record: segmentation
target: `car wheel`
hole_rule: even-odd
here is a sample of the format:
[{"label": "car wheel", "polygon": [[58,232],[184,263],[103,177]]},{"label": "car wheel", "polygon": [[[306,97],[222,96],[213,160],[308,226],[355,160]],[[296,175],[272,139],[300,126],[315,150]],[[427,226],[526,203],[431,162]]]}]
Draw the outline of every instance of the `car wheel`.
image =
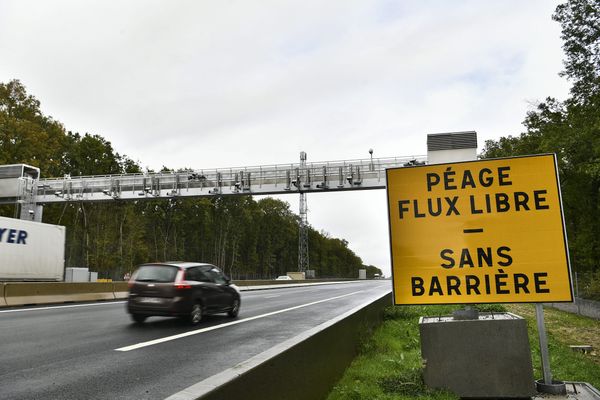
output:
[{"label": "car wheel", "polygon": [[131,314],[131,318],[132,318],[134,322],[139,323],[143,323],[147,318],[147,316],[138,314]]},{"label": "car wheel", "polygon": [[192,310],[190,312],[188,319],[191,324],[194,325],[198,324],[202,319],[203,317],[203,309],[201,304],[200,303],[196,303],[192,306]]},{"label": "car wheel", "polygon": [[232,307],[231,308],[228,312],[228,316],[233,318],[238,316],[240,307],[240,300],[239,298],[235,298],[233,301]]}]

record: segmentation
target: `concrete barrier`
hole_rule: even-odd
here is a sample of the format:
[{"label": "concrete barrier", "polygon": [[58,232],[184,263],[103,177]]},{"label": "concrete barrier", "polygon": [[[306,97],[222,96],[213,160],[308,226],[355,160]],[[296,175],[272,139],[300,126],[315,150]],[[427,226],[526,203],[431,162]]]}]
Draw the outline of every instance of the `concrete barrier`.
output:
[{"label": "concrete barrier", "polygon": [[112,282],[113,287],[113,291],[115,299],[127,299],[128,297],[128,290],[129,290],[127,282]]},{"label": "concrete barrier", "polygon": [[63,282],[31,283],[20,282],[18,283],[5,283],[4,288],[4,296],[7,306],[15,306],[33,304],[40,304],[102,300],[115,300],[112,283],[67,283]]},{"label": "concrete barrier", "polygon": [[0,307],[5,306],[6,306],[6,303],[4,295],[4,283],[1,283],[0,281]]},{"label": "concrete barrier", "polygon": [[365,334],[381,322],[384,307],[393,303],[389,293],[367,304],[362,305],[338,317],[268,350],[230,369],[209,378],[171,396],[166,400],[202,400],[233,399],[290,400],[323,399],[329,393],[356,355]]}]

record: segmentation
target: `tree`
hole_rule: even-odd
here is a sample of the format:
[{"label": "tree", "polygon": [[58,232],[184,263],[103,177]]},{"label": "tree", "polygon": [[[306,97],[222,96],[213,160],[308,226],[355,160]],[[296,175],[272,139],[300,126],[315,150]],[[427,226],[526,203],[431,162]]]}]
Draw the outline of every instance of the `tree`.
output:
[{"label": "tree", "polygon": [[26,163],[40,168],[44,176],[81,175],[104,174],[142,171],[140,167],[126,156],[121,156],[113,150],[111,143],[98,135],[86,134],[82,136],[78,133],[67,132],[61,123],[42,113],[39,100],[28,94],[24,85],[18,80],[13,80],[5,84],[0,82],[0,164]]},{"label": "tree", "polygon": [[369,279],[373,279],[377,275],[378,277],[382,277],[384,275],[383,274],[382,270],[372,265],[367,265],[369,266],[363,266],[366,270],[367,278]]},{"label": "tree", "polygon": [[56,176],[60,174],[65,143],[65,135],[63,125],[49,117],[43,115],[40,109],[40,102],[32,96],[27,94],[25,87],[17,80],[13,80],[5,84],[0,82],[0,164],[24,163],[43,168],[44,173]]},{"label": "tree", "polygon": [[559,22],[562,28],[563,49],[566,57],[564,61],[565,69],[561,74],[574,82],[571,91],[573,96],[572,100],[583,105],[597,95],[600,87],[600,3],[595,0],[571,0],[558,6],[552,18]]},{"label": "tree", "polygon": [[82,136],[78,133],[73,133],[69,131],[66,138],[67,144],[64,159],[65,164],[63,168],[68,169],[70,175],[75,176],[95,175],[104,174],[116,174],[124,172],[121,157],[113,149],[111,143],[107,141],[99,135],[91,135],[87,133]]},{"label": "tree", "polygon": [[600,137],[600,2],[589,0],[570,0],[558,6],[552,18],[561,23],[565,55],[565,70],[560,74],[573,82],[569,98],[562,102],[550,97],[538,105],[536,109],[527,113],[524,123],[526,131],[517,137],[508,136],[495,141],[487,141],[482,156],[491,157],[544,153],[557,153],[565,217],[572,263],[576,271],[599,270],[600,239]]}]

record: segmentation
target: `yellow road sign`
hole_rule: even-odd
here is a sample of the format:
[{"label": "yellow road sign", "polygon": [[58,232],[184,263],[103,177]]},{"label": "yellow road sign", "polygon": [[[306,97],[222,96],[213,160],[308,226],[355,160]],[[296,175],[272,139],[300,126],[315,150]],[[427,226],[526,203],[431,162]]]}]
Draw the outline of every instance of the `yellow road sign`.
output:
[{"label": "yellow road sign", "polygon": [[394,298],[395,304],[452,304],[530,302],[569,302],[573,300],[569,261],[555,155],[532,156],[388,169],[386,173]]}]

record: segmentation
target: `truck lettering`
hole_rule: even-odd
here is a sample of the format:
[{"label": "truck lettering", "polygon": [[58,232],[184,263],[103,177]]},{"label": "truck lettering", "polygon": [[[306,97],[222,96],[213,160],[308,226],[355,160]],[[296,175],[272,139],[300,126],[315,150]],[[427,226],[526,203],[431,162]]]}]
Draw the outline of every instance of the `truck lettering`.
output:
[{"label": "truck lettering", "polygon": [[26,240],[28,236],[27,232],[23,230],[12,229],[6,228],[0,228],[0,242],[8,243],[13,244],[21,244],[26,245]]}]

